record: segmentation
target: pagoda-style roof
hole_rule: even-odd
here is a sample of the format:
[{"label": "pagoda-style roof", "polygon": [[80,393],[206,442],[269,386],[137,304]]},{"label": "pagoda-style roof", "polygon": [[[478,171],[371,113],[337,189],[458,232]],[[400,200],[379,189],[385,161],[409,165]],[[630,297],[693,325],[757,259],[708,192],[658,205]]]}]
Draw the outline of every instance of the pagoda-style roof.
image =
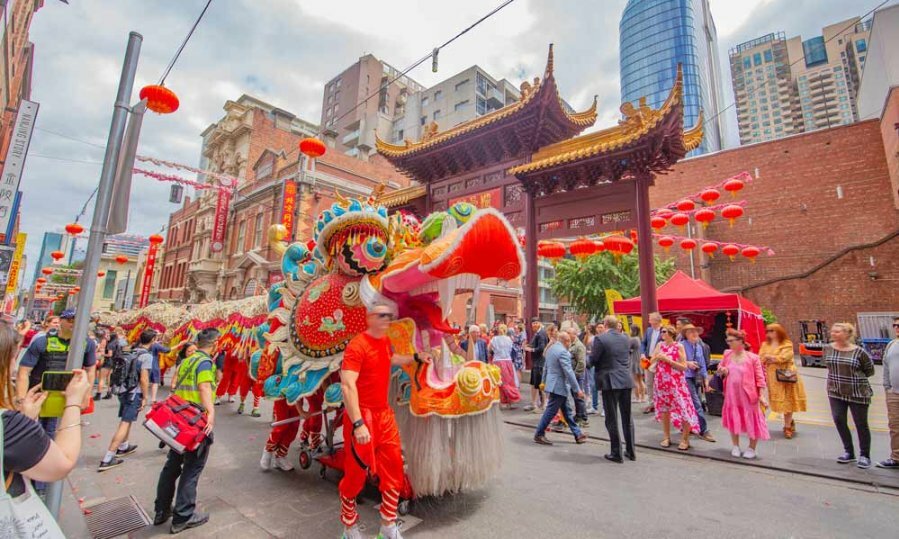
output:
[{"label": "pagoda-style roof", "polygon": [[377,203],[388,208],[395,208],[406,204],[413,200],[417,199],[426,195],[427,191],[426,187],[422,185],[410,185],[410,186],[395,190],[383,195],[377,199]]},{"label": "pagoda-style roof", "polygon": [[376,150],[398,168],[419,181],[428,182],[527,155],[540,147],[570,138],[593,125],[597,117],[595,97],[591,107],[582,112],[569,112],[560,97],[554,76],[553,48],[550,44],[544,78],[535,77],[532,84],[526,81],[521,84],[521,98],[517,102],[441,132],[434,121],[425,127],[425,134],[419,142],[405,141],[404,145],[391,144],[376,137]]},{"label": "pagoda-style roof", "polygon": [[527,188],[535,188],[537,192],[552,192],[560,189],[566,191],[607,181],[616,181],[627,175],[640,171],[663,172],[701,143],[703,138],[702,115],[694,127],[687,131],[683,130],[683,80],[682,71],[679,65],[676,80],[666,100],[659,109],[651,109],[642,98],[637,107],[627,102],[620,107],[624,117],[617,126],[542,147],[532,155],[530,162],[510,168],[508,172],[519,178]]}]

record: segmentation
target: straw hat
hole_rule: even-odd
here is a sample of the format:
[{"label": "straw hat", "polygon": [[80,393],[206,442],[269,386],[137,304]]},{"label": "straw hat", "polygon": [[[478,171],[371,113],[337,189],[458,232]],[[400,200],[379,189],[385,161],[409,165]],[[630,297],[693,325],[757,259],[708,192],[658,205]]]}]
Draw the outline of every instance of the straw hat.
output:
[{"label": "straw hat", "polygon": [[692,324],[685,324],[681,329],[681,335],[686,339],[686,332],[690,330],[695,330],[698,336],[701,336],[704,330],[700,327],[695,326]]}]

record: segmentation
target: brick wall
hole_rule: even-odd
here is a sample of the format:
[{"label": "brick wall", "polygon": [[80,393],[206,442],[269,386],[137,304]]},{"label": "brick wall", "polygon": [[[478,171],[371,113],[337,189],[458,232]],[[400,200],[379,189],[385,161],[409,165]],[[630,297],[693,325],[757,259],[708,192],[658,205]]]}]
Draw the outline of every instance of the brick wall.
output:
[{"label": "brick wall", "polygon": [[[758,177],[734,199],[747,201],[746,215],[729,228],[726,221],[716,220],[705,232],[709,239],[769,246],[777,253],[774,257],[760,256],[755,264],[739,256],[735,263],[720,255],[710,261],[711,282],[718,289],[748,289],[746,295],[774,312],[793,334],[797,331],[796,319],[822,318],[828,321],[853,320],[857,311],[894,310],[899,303],[897,287],[886,279],[899,279],[895,263],[899,249],[899,238],[877,247],[851,252],[807,278],[757,285],[807,271],[847,248],[879,241],[899,229],[899,214],[893,201],[880,121],[872,120],[725,151],[682,161],[671,173],[656,178],[656,184],[651,190],[651,203],[655,208],[745,170]],[[689,270],[685,257],[678,255],[678,267]],[[872,281],[867,273],[877,271],[879,280]],[[657,255],[666,256],[657,246]],[[726,194],[719,202],[731,198]],[[680,250],[674,246],[672,256]]]}]

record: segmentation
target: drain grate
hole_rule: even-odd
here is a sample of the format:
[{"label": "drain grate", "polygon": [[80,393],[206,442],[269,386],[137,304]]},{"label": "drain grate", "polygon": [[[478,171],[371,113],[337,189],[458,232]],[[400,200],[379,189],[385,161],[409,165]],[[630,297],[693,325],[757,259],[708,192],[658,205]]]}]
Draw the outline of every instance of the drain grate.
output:
[{"label": "drain grate", "polygon": [[138,530],[151,524],[150,518],[132,495],[107,501],[90,507],[90,514],[85,516],[86,522],[91,535],[95,539],[109,539]]}]

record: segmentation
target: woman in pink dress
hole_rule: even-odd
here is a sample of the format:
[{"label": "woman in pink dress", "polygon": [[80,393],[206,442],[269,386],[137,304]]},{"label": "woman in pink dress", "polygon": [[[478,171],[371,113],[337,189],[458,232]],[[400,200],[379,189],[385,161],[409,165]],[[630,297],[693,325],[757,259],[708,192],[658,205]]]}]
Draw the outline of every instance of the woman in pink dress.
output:
[{"label": "woman in pink dress", "polygon": [[[733,445],[732,456],[738,458],[755,459],[758,440],[766,440],[770,438],[765,418],[760,407],[768,408],[768,392],[764,372],[759,357],[747,349],[745,332],[731,329],[727,333],[727,342],[729,347],[717,371],[724,379],[724,402],[722,412],[722,425],[730,432]],[[742,453],[740,446],[740,434],[749,436],[749,449]]]},{"label": "woman in pink dress", "polygon": [[515,369],[512,358],[513,341],[508,335],[508,327],[504,324],[498,325],[498,333],[489,341],[488,348],[492,355],[492,363],[499,368],[501,377],[500,396],[501,408],[509,409],[513,408],[513,404],[520,400],[520,393],[516,383]]},{"label": "woman in pink dress", "polygon": [[698,434],[699,430],[698,418],[686,383],[684,372],[687,367],[686,355],[683,346],[675,341],[676,329],[668,326],[661,328],[662,342],[658,343],[653,354],[650,369],[655,369],[653,400],[657,420],[662,422],[664,437],[661,443],[662,447],[671,447],[670,428],[672,423],[682,434],[678,450],[685,451],[690,448],[689,437],[691,430]]}]

